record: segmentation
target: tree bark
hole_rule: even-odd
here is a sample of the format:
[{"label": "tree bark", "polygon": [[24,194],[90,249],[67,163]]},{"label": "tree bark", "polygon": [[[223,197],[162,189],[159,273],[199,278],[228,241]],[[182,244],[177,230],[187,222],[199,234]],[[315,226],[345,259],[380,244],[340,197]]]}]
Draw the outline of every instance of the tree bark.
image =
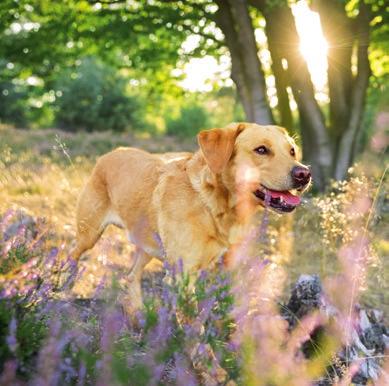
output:
[{"label": "tree bark", "polygon": [[328,51],[327,55],[328,65],[328,83],[330,102],[330,124],[329,128],[331,137],[337,148],[339,139],[347,128],[350,115],[349,107],[352,85],[352,77],[351,64],[354,31],[352,29],[352,22],[348,17],[342,3],[337,0],[314,0],[312,8],[319,13],[324,34],[328,43]]},{"label": "tree bark", "polygon": [[338,180],[346,179],[348,169],[354,160],[355,150],[358,146],[359,131],[361,130],[365,101],[371,70],[368,56],[369,36],[370,29],[369,24],[370,20],[369,9],[365,2],[361,1],[360,4],[359,15],[357,21],[357,37],[358,41],[357,54],[357,74],[354,80],[352,89],[350,106],[347,106],[350,112],[348,126],[341,136],[338,148],[334,172],[334,178]]},{"label": "tree bark", "polygon": [[231,11],[228,5],[225,1],[216,1],[219,7],[216,16],[216,22],[224,34],[225,43],[229,50],[231,58],[231,77],[235,84],[244,110],[247,118],[251,115],[252,108],[251,106],[248,87],[247,88],[244,73],[244,65],[237,40],[237,34],[234,27]]},{"label": "tree bark", "polygon": [[275,78],[275,83],[277,94],[277,100],[278,98],[277,106],[280,117],[280,124],[291,131],[294,127],[293,118],[290,106],[289,96],[287,90],[288,85],[287,72],[283,67],[282,62],[283,57],[278,45],[277,42],[281,40],[279,33],[279,29],[278,25],[267,23],[265,27],[269,51],[271,56],[272,64],[272,71]]},{"label": "tree bark", "polygon": [[231,55],[231,76],[237,87],[247,119],[250,121],[265,124],[274,124],[274,119],[267,98],[265,81],[262,67],[257,54],[257,47],[246,0],[215,0],[218,6],[218,10],[216,14],[216,22],[221,29],[225,37],[225,41]]}]

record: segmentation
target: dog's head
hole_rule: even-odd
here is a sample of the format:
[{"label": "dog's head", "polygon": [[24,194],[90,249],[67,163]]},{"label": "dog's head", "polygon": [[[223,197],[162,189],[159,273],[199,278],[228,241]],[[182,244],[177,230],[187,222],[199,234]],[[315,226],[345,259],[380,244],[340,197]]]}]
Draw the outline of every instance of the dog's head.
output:
[{"label": "dog's head", "polygon": [[248,123],[234,123],[222,129],[205,130],[199,133],[198,141],[204,157],[209,168],[213,174],[221,176],[229,190],[237,192],[239,200],[246,200],[252,205],[268,206],[279,212],[292,212],[300,203],[299,194],[307,188],[311,181],[310,169],[300,162],[301,156],[300,151],[293,139],[289,136],[286,130],[277,126],[264,126]]}]

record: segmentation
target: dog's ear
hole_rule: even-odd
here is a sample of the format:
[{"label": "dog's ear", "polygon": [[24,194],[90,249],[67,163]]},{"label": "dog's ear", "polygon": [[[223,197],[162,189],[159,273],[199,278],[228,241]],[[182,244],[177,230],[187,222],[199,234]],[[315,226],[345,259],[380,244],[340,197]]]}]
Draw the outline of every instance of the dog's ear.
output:
[{"label": "dog's ear", "polygon": [[197,136],[199,145],[206,161],[209,167],[213,173],[218,174],[222,172],[226,166],[232,155],[236,138],[244,130],[245,125],[241,123],[240,124],[230,125],[226,128],[222,129],[217,128],[209,130],[203,130]]}]

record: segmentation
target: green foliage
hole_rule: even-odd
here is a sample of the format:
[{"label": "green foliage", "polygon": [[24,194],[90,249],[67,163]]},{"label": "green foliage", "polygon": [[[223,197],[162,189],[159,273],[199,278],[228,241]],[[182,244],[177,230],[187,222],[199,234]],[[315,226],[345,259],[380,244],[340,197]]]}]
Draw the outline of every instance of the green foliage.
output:
[{"label": "green foliage", "polygon": [[20,68],[15,68],[14,64],[8,63],[0,58],[0,122],[3,122],[15,125],[17,127],[24,127],[27,122],[28,100],[28,88],[26,84],[17,78],[17,74]]},{"label": "green foliage", "polygon": [[[170,4],[135,1],[130,4],[119,1],[114,8],[107,4],[94,5],[93,2],[74,0],[63,2],[48,0],[21,0],[17,2],[10,0],[0,3],[0,57],[15,64],[21,63],[23,67],[36,75],[51,81],[62,68],[74,65],[80,57],[90,55],[97,56],[107,63],[137,70],[140,78],[145,71],[165,69],[168,73],[178,58],[178,50],[188,33],[183,27],[182,12]],[[192,10],[187,16],[194,18],[199,13]],[[21,23],[26,22],[27,26],[22,27]]]},{"label": "green foliage", "polygon": [[[37,313],[35,308],[19,302],[17,298],[10,301],[4,300],[0,300],[0,372],[6,360],[13,358],[18,360],[19,366],[19,371],[23,377],[28,377],[33,370],[36,357],[43,343],[48,331],[45,318],[43,318]],[[9,337],[14,334],[15,341],[11,343]],[[15,331],[10,332],[10,324],[14,325]]]},{"label": "green foliage", "polygon": [[[145,108],[155,116],[155,110],[160,108],[160,95],[171,92],[170,86],[166,88],[167,82],[171,82],[170,73],[179,58],[179,48],[190,32],[182,17],[183,9],[179,10],[169,4],[138,1],[130,3],[120,2],[113,8],[106,4],[95,5],[91,2],[74,0],[59,2],[51,0],[7,0],[0,2],[0,59],[7,65],[20,69],[10,77],[6,77],[4,72],[0,71],[0,83],[10,80],[25,83],[29,76],[38,77],[43,83],[43,87],[38,98],[34,96],[39,106],[26,117],[26,111],[30,111],[31,94],[35,93],[36,87],[28,87],[28,100],[21,98],[24,94],[9,91],[8,104],[0,100],[0,121],[22,126],[31,123],[41,126],[49,126],[54,119],[52,106],[54,90],[60,80],[64,81],[64,86],[78,92],[83,99],[78,106],[75,96],[67,93],[58,104],[58,117],[63,126],[78,128],[94,129],[111,128],[117,132],[129,126],[139,129],[152,131],[152,127],[140,122],[139,115],[135,113],[139,105],[139,94],[148,99]],[[111,66],[111,74],[103,77],[103,81],[93,85],[93,77],[89,76],[90,82],[82,82],[82,86],[87,84],[91,91],[77,89],[76,81],[65,81],[65,69],[76,68],[81,57],[96,57],[100,62],[106,64],[105,69]],[[113,74],[114,69],[122,69],[127,81],[136,78],[136,98],[123,94],[124,82]],[[185,8],[187,18],[198,18],[199,11],[181,4],[180,8]],[[98,94],[92,95],[92,91],[100,91],[101,101],[90,98],[99,98]],[[89,106],[87,111],[82,111],[85,103]],[[96,68],[91,68],[89,72],[96,72]],[[76,111],[70,111],[73,105]]]},{"label": "green foliage", "polygon": [[368,143],[373,134],[376,129],[376,125],[373,123],[376,117],[380,110],[386,111],[389,105],[389,91],[388,84],[389,76],[384,76],[386,77],[378,78],[374,77],[371,81],[372,85],[369,89],[367,95],[366,106],[362,126],[364,129],[362,132],[360,144],[359,149],[364,149]]},{"label": "green foliage", "polygon": [[125,89],[126,84],[125,80],[117,75],[112,69],[97,62],[87,57],[75,70],[65,71],[60,77],[57,82],[57,95],[59,95],[56,102],[57,110],[56,118],[59,126],[71,131],[80,130],[85,130],[89,131],[96,130],[100,131],[110,129],[114,131],[123,131],[130,128],[135,129],[142,125],[139,116],[140,104],[137,98],[128,96]]},{"label": "green foliage", "polygon": [[11,354],[11,353],[6,342],[6,338],[8,334],[8,327],[12,317],[12,314],[7,306],[7,302],[4,300],[0,301],[0,371],[2,370],[1,365],[3,365],[5,361]]},{"label": "green foliage", "polygon": [[11,124],[15,125],[17,127],[23,127],[27,124],[26,113],[26,106],[27,94],[25,89],[17,86],[9,81],[0,81],[0,121]]},{"label": "green foliage", "polygon": [[33,311],[33,307],[26,307],[21,309],[18,318],[18,326],[16,335],[18,344],[17,357],[22,368],[26,373],[26,377],[29,372],[33,371],[33,366],[34,362],[48,331],[46,319]]},{"label": "green foliage", "polygon": [[3,257],[0,267],[0,274],[4,274],[9,272],[23,264],[27,262],[32,257],[30,252],[25,244],[16,245],[7,252],[6,256]]},{"label": "green foliage", "polygon": [[209,117],[205,109],[198,105],[189,105],[182,107],[179,116],[176,118],[167,118],[166,123],[166,129],[167,134],[171,135],[175,135],[183,137],[192,137],[198,133],[199,131],[208,127]]},{"label": "green foliage", "polygon": [[22,65],[15,65],[14,63],[0,60],[0,122],[10,124],[16,127],[27,128],[35,126],[46,127],[51,125],[53,116],[47,99],[51,98],[50,93],[45,93],[44,84],[43,80],[39,78],[31,76],[31,72],[26,70]]},{"label": "green foliage", "polygon": [[[227,349],[225,344],[230,338],[236,328],[235,323],[230,314],[234,304],[234,298],[231,292],[229,275],[223,271],[218,277],[218,285],[214,287],[215,289],[213,294],[215,298],[214,313],[216,318],[208,320],[205,326],[207,331],[213,331],[207,337],[207,342],[213,347],[214,351],[220,354],[222,367],[228,371],[231,377],[235,379],[239,376],[240,370],[239,364],[236,355],[233,351]],[[211,275],[204,279],[200,277],[196,283],[196,302],[206,301],[209,296],[209,289],[216,279]]]}]

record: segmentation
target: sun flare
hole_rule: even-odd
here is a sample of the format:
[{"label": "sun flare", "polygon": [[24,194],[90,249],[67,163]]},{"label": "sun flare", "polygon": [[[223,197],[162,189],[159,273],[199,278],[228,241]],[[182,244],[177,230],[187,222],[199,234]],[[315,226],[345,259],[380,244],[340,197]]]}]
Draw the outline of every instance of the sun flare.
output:
[{"label": "sun flare", "polygon": [[311,11],[306,1],[303,0],[296,3],[292,8],[293,13],[296,21],[296,25],[300,39],[300,51],[306,61],[314,84],[317,90],[321,91],[325,88],[327,81],[327,59],[328,43],[324,37],[318,13]]}]

